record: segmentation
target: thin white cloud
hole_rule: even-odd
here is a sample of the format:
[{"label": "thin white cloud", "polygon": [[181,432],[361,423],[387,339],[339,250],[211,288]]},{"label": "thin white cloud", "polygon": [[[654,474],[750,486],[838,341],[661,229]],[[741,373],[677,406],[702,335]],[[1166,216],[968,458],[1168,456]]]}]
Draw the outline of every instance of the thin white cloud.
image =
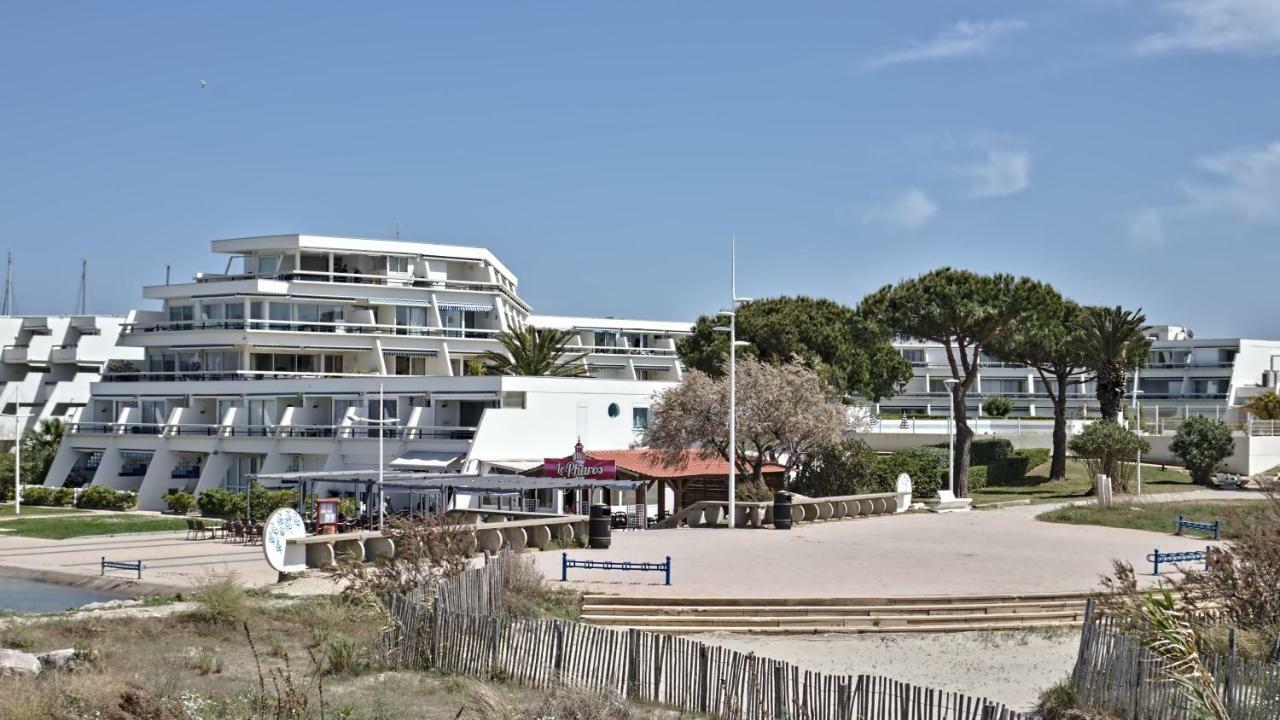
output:
[{"label": "thin white cloud", "polygon": [[1018,139],[992,136],[978,139],[973,144],[984,154],[981,161],[960,167],[957,171],[970,180],[970,196],[974,198],[991,198],[1008,196],[1025,191],[1031,183],[1032,155]]},{"label": "thin white cloud", "polygon": [[1158,209],[1150,207],[1137,209],[1129,215],[1128,222],[1128,234],[1135,243],[1145,246],[1157,246],[1165,244],[1163,213]]},{"label": "thin white cloud", "polygon": [[867,220],[898,231],[913,231],[921,229],[935,217],[939,210],[938,205],[923,191],[917,188],[909,188],[887,203],[868,214]]},{"label": "thin white cloud", "polygon": [[1257,148],[1232,150],[1205,156],[1197,160],[1196,166],[1205,175],[1205,179],[1184,182],[1181,187],[1187,198],[1187,208],[1194,213],[1226,217],[1246,222],[1263,224],[1280,223],[1280,141]]},{"label": "thin white cloud", "polygon": [[1260,147],[1234,149],[1204,156],[1196,160],[1195,166],[1200,173],[1198,177],[1181,182],[1182,201],[1163,207],[1146,207],[1135,211],[1128,217],[1128,233],[1135,242],[1160,244],[1165,241],[1167,227],[1182,222],[1209,221],[1219,224],[1233,223],[1247,225],[1280,226],[1280,140]]},{"label": "thin white cloud", "polygon": [[1021,29],[1027,25],[1022,20],[1001,20],[984,21],[961,21],[945,29],[930,40],[910,43],[907,47],[880,56],[865,63],[868,69],[876,69],[912,62],[945,60],[971,57],[987,53],[995,39]]},{"label": "thin white cloud", "polygon": [[1199,51],[1256,55],[1280,54],[1280,3],[1275,0],[1160,0],[1161,11],[1173,18],[1171,27],[1140,39],[1134,48],[1137,53],[1147,55],[1184,51]]}]

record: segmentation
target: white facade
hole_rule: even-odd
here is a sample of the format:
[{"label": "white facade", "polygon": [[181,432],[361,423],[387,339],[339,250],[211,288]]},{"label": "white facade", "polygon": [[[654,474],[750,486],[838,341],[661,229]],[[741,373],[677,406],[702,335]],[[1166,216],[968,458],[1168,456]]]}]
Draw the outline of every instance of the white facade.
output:
[{"label": "white facade", "polygon": [[[369,467],[376,464],[380,433],[386,459],[415,458],[450,469],[510,471],[546,456],[568,454],[579,435],[591,449],[624,448],[636,444],[654,394],[681,378],[674,342],[690,324],[596,318],[538,317],[517,294],[517,277],[486,249],[395,241],[289,235],[214,241],[214,251],[231,255],[222,274],[198,274],[193,282],[145,287],[144,296],[161,302],[160,310],[138,311],[124,327],[120,342],[146,352],[135,371],[109,374],[93,386],[91,401],[77,416],[46,481],[52,485],[91,483],[138,491],[140,508],[163,508],[162,495],[174,489],[197,492],[216,487],[243,488],[252,473]],[[472,360],[485,351],[501,349],[494,335],[529,324],[575,331],[573,347],[591,378],[501,377],[478,375]],[[354,423],[351,416],[398,421],[383,431]]]},{"label": "white facade", "polygon": [[11,449],[15,438],[41,421],[73,417],[89,400],[91,384],[99,379],[107,363],[113,360],[134,361],[142,358],[142,350],[119,346],[118,340],[125,317],[83,315],[79,316],[0,316],[0,411],[5,417],[0,420],[0,448]]},{"label": "white facade", "polygon": [[[1145,419],[1202,414],[1226,420],[1240,420],[1240,406],[1254,395],[1277,386],[1276,360],[1280,359],[1280,341],[1231,338],[1197,339],[1187,329],[1173,326],[1155,326],[1149,329],[1153,342],[1147,365],[1137,372],[1138,399]],[[940,344],[909,340],[893,343],[913,367],[915,373],[902,392],[877,404],[880,414],[893,414],[905,410],[910,414],[948,415],[948,393],[943,381],[951,377],[945,350]],[[1036,370],[1016,363],[1005,363],[985,356],[981,359],[978,379],[966,396],[971,414],[979,416],[984,400],[997,395],[1014,401],[1013,417],[1052,417],[1052,406]],[[1093,382],[1073,386],[1067,397],[1070,416],[1088,419],[1099,414]],[[1133,402],[1133,378],[1130,374],[1126,403]]]}]

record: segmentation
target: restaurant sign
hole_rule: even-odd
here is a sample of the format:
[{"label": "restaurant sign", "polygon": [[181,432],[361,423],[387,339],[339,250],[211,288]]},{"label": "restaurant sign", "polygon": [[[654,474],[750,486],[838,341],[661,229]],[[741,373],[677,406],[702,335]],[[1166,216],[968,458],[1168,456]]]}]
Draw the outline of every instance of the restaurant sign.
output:
[{"label": "restaurant sign", "polygon": [[575,445],[575,450],[572,456],[561,458],[545,458],[543,472],[545,477],[568,479],[612,480],[616,479],[616,466],[614,460],[594,460],[586,458],[583,446],[580,442]]}]

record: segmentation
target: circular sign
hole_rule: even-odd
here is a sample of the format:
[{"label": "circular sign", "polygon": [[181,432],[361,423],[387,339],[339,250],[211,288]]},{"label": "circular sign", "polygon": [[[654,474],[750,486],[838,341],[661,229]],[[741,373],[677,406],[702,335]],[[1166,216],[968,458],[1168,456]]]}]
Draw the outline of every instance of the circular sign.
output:
[{"label": "circular sign", "polygon": [[306,529],[301,515],[292,507],[278,508],[270,514],[263,528],[263,548],[266,561],[276,571],[284,573],[294,573],[306,570],[305,555],[305,546],[300,544],[289,545],[288,540],[306,538]]}]

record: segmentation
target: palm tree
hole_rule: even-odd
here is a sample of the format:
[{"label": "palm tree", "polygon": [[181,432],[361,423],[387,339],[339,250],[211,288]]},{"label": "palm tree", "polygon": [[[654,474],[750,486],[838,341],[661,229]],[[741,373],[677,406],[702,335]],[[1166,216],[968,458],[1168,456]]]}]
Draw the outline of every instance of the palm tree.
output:
[{"label": "palm tree", "polygon": [[1088,307],[1079,320],[1081,349],[1087,365],[1096,376],[1096,394],[1103,419],[1115,421],[1118,417],[1124,400],[1127,371],[1145,366],[1151,342],[1142,332],[1147,320],[1140,310],[1128,311],[1118,306],[1113,308],[1103,307]]},{"label": "palm tree", "polygon": [[568,346],[575,334],[570,331],[528,326],[498,334],[495,338],[507,352],[489,351],[481,354],[478,359],[487,366],[487,371],[492,374],[530,376],[579,377],[588,375],[587,367],[581,362],[587,353],[570,354]]},{"label": "palm tree", "polygon": [[62,420],[55,418],[50,418],[41,421],[31,430],[26,433],[23,440],[23,470],[27,483],[36,484],[42,483],[59,449],[65,430]]},{"label": "palm tree", "polygon": [[1280,395],[1273,391],[1269,390],[1251,398],[1244,404],[1243,409],[1258,420],[1280,420]]}]

